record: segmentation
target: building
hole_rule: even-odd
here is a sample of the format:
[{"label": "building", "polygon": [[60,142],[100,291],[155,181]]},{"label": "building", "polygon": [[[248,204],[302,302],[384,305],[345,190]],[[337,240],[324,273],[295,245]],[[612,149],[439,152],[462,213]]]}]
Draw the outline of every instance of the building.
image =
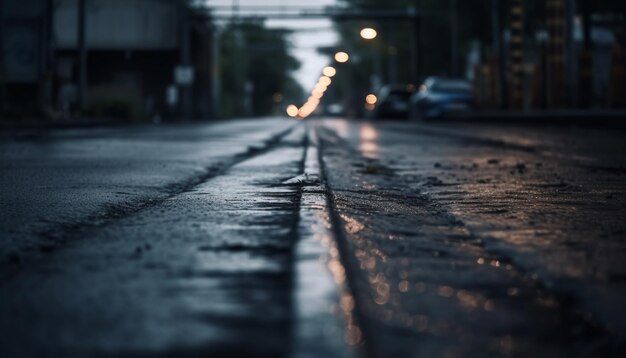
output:
[{"label": "building", "polygon": [[[79,110],[82,114],[105,117],[133,119],[155,119],[165,117],[207,117],[212,113],[210,68],[212,33],[209,18],[198,13],[183,0],[24,0],[19,2],[2,0],[4,70],[6,74],[7,101],[15,102],[18,86],[30,98],[37,98],[37,106],[63,114],[74,113]],[[29,48],[32,56],[19,55],[13,44],[18,42]],[[84,21],[84,48],[79,39],[81,13]],[[15,27],[13,23],[26,23],[29,27]],[[33,63],[21,59],[34,58]]]},{"label": "building", "polygon": [[46,0],[24,0],[18,1],[0,0],[0,101],[4,113],[23,112],[29,112],[34,113],[44,105],[44,98],[50,98],[51,90],[49,81],[52,56],[49,50],[51,35],[51,2]]}]

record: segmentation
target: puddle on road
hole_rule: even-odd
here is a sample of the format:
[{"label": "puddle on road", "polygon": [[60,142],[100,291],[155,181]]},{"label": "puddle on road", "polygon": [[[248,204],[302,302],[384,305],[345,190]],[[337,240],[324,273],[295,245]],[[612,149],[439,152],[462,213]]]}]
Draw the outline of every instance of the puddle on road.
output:
[{"label": "puddle on road", "polygon": [[[292,357],[331,357],[346,358],[355,356],[355,351],[349,348],[363,344],[362,331],[355,318],[355,300],[348,287],[345,268],[341,262],[338,244],[333,236],[324,187],[318,186],[305,186],[302,191],[300,208],[299,239],[294,251],[295,257],[295,323],[294,332],[296,338]],[[306,151],[305,169],[319,177],[318,155],[317,148],[311,144]],[[313,135],[311,130],[308,135]],[[315,139],[310,143],[316,143]]]},{"label": "puddle on road", "polygon": [[359,133],[360,142],[359,146],[359,150],[364,157],[370,159],[378,159],[379,157],[378,132],[375,127],[369,123],[365,123],[360,126]]},{"label": "puddle on road", "polygon": [[[308,193],[304,192],[302,198],[300,230],[300,240],[296,247],[296,263],[295,267],[296,277],[296,315],[301,319],[294,330],[300,337],[302,342],[314,343],[317,347],[311,350],[318,356],[339,357],[352,357],[356,353],[345,346],[360,346],[363,342],[363,335],[355,314],[355,300],[348,286],[346,270],[340,258],[340,253],[338,245],[330,231],[331,224],[326,205],[326,197],[318,192]],[[310,353],[300,351],[306,348],[304,344],[296,345],[295,356],[310,356]]]}]

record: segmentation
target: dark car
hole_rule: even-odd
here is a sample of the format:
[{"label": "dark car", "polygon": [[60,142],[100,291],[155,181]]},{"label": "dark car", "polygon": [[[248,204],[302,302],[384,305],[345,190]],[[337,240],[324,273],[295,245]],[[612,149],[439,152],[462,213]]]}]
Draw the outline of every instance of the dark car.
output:
[{"label": "dark car", "polygon": [[428,77],[420,87],[418,92],[413,95],[410,100],[410,104],[411,118],[429,119],[442,117],[448,114],[471,111],[474,107],[474,102],[472,86],[468,81],[462,79],[435,77]]},{"label": "dark car", "polygon": [[396,85],[389,85],[383,86],[378,95],[378,99],[374,113],[374,117],[379,118],[408,118],[409,114],[409,102],[411,97],[414,93],[415,89],[413,85],[405,85],[400,84]]}]

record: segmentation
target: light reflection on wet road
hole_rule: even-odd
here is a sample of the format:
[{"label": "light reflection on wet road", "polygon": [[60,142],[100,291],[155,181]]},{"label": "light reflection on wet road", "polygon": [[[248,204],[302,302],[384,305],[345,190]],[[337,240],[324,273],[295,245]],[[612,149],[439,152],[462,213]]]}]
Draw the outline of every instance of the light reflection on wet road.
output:
[{"label": "light reflection on wet road", "polygon": [[364,302],[361,313],[372,333],[365,332],[375,356],[471,356],[484,354],[560,356],[583,355],[615,355],[625,341],[624,318],[620,313],[626,290],[622,282],[626,249],[624,242],[626,189],[621,168],[626,164],[621,132],[605,129],[602,135],[586,136],[588,130],[515,128],[504,129],[486,125],[426,125],[395,123],[351,123],[348,130],[337,131],[340,122],[329,120],[319,127],[323,140],[323,156],[335,209],[343,223],[350,254],[355,256],[360,272],[350,279],[356,282],[357,300]]},{"label": "light reflection on wet road", "polygon": [[368,123],[339,120],[310,121],[296,124],[283,118],[185,127],[60,131],[40,137],[17,137],[0,144],[3,186],[15,186],[15,191],[2,193],[2,272],[0,284],[0,352],[2,357],[119,355],[352,357],[485,356],[618,356],[626,343],[626,320],[621,313],[626,294],[625,277],[626,148],[621,130],[463,124]]},{"label": "light reflection on wet road", "polygon": [[379,150],[378,146],[377,141],[378,134],[375,128],[369,123],[364,123],[366,124],[361,125],[359,130],[360,140],[359,149],[362,155],[363,156],[370,159],[377,159]]},{"label": "light reflection on wet road", "polygon": [[0,328],[6,356],[71,355],[86,356],[105,354],[170,354],[176,356],[279,356],[288,354],[291,334],[291,253],[298,217],[298,187],[276,185],[301,172],[303,130],[291,133],[268,151],[238,163],[211,180],[97,230],[89,230],[84,233],[87,238],[72,244],[37,265],[25,266],[20,274],[3,283]]}]

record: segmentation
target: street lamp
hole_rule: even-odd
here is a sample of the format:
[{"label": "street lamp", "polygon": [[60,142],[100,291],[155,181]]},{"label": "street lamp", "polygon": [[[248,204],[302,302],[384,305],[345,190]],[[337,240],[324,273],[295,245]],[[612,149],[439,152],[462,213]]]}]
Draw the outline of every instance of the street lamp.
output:
[{"label": "street lamp", "polygon": [[332,82],[332,80],[327,76],[323,76],[319,79],[318,83],[324,86],[328,87]]},{"label": "street lamp", "polygon": [[334,57],[337,62],[340,63],[344,63],[348,61],[349,60],[349,56],[348,53],[341,51],[339,52],[337,52]]},{"label": "street lamp", "polygon": [[324,68],[322,72],[323,74],[324,75],[328,77],[332,77],[336,74],[336,70],[335,68],[331,66],[328,66]]},{"label": "street lamp", "polygon": [[298,111],[299,111],[297,106],[293,104],[292,104],[288,106],[286,110],[287,114],[291,117],[294,117],[298,115]]},{"label": "street lamp", "polygon": [[377,32],[375,29],[371,28],[363,28],[362,30],[361,28],[360,35],[361,37],[366,40],[370,40],[376,38],[377,36]]},{"label": "street lamp", "polygon": [[314,91],[318,91],[324,93],[327,89],[329,87],[322,84],[319,83],[314,86]]}]

